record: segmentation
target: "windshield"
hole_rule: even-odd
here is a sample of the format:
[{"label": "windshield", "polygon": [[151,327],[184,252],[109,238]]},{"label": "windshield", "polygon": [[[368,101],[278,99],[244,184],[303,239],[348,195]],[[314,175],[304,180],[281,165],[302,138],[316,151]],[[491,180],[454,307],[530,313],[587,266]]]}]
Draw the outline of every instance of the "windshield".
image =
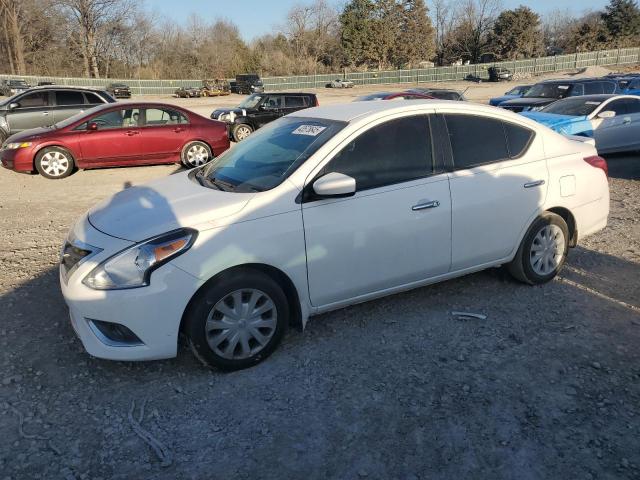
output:
[{"label": "windshield", "polygon": [[260,102],[264,97],[263,95],[255,94],[253,94],[246,98],[239,106],[239,108],[253,108],[259,104]]},{"label": "windshield", "polygon": [[346,125],[342,122],[313,118],[283,117],[260,129],[207,165],[199,173],[199,177],[214,188],[239,192],[266,191],[278,185],[325,143]]},{"label": "windshield", "polygon": [[356,98],[354,101],[365,101],[382,100],[386,98],[386,97],[390,95],[388,92],[379,92],[381,93],[377,93],[366,95],[361,96]]},{"label": "windshield", "polygon": [[572,85],[564,84],[546,83],[548,84],[537,84],[531,87],[531,89],[523,96],[529,98],[533,97],[538,98],[563,98],[567,96]]},{"label": "windshield", "polygon": [[524,94],[528,91],[527,90],[531,88],[530,86],[520,86],[514,88],[506,93],[506,95],[519,95]]},{"label": "windshield", "polygon": [[560,115],[581,116],[586,116],[591,114],[602,102],[601,100],[586,100],[581,97],[574,97],[561,100],[553,103],[540,110],[541,112]]}]

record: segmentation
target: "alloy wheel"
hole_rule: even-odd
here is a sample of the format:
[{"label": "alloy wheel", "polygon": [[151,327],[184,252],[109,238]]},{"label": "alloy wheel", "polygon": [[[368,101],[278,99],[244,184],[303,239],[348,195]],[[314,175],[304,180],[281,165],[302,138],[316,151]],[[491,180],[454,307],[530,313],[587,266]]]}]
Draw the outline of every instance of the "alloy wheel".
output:
[{"label": "alloy wheel", "polygon": [[236,137],[239,141],[243,140],[248,137],[251,133],[251,131],[248,127],[242,126],[236,129]]},{"label": "alloy wheel", "polygon": [[187,150],[186,155],[186,159],[188,164],[195,167],[205,164],[209,161],[209,152],[206,147],[200,144],[194,144]]},{"label": "alloy wheel", "polygon": [[58,177],[64,175],[68,170],[70,166],[69,158],[63,153],[59,151],[51,151],[45,153],[40,160],[40,164],[44,172],[51,177]]}]

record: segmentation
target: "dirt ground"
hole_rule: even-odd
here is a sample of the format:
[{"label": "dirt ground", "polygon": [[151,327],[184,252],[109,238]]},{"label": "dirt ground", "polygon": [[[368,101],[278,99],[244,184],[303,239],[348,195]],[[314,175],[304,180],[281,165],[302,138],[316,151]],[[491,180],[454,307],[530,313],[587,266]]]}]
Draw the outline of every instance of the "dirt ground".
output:
[{"label": "dirt ground", "polygon": [[[608,228],[573,249],[560,279],[535,288],[516,283],[500,270],[491,270],[312,318],[305,332],[290,331],[275,355],[253,369],[227,374],[203,368],[183,345],[177,359],[144,363],[109,362],[88,357],[72,330],[57,281],[58,252],[72,222],[94,203],[124,187],[176,172],[177,165],[81,171],[60,182],[0,169],[0,345],[0,480],[45,479],[424,479],[640,479],[640,154],[610,157],[611,216]],[[234,105],[240,96],[178,101],[206,114],[216,105]],[[507,84],[473,84],[466,95],[477,101],[509,89]],[[344,100],[366,90],[357,88],[352,91],[321,91],[321,104]],[[460,320],[450,313],[459,310],[485,314],[486,320]],[[137,424],[148,433],[146,442],[136,432]]]}]

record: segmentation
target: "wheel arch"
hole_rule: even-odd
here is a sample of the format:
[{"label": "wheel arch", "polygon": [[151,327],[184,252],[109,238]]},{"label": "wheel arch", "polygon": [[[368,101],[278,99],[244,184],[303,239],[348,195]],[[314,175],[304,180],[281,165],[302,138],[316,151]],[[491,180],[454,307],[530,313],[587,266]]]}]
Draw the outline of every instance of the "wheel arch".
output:
[{"label": "wheel arch", "polygon": [[556,214],[563,218],[568,227],[570,236],[569,241],[569,246],[574,248],[577,244],[578,234],[577,228],[577,224],[574,216],[570,210],[564,207],[559,207],[555,207],[549,208],[545,211]]},{"label": "wheel arch", "polygon": [[215,275],[201,285],[194,293],[191,297],[184,310],[180,323],[179,331],[183,331],[186,316],[192,306],[195,299],[202,290],[214,283],[223,281],[226,276],[241,270],[252,270],[257,271],[266,275],[276,282],[283,290],[287,299],[291,315],[290,322],[290,326],[302,329],[303,325],[302,310],[298,290],[289,276],[281,270],[271,265],[260,263],[247,263],[233,266]]},{"label": "wheel arch", "polygon": [[59,142],[48,143],[39,145],[33,154],[32,163],[33,169],[36,170],[35,162],[37,157],[39,153],[43,151],[44,149],[54,147],[63,149],[68,151],[70,154],[74,163],[74,167],[79,168],[78,163],[83,161],[76,154],[73,149],[66,145],[62,144]]}]

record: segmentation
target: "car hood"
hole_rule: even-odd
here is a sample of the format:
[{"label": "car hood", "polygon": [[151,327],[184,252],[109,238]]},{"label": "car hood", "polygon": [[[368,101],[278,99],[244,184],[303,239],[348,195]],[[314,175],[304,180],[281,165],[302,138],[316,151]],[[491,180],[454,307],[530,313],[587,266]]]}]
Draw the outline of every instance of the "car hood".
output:
[{"label": "car hood", "polygon": [[57,130],[54,129],[43,127],[36,128],[30,129],[11,135],[4,143],[31,141],[36,140]]},{"label": "car hood", "polygon": [[505,101],[517,98],[520,98],[520,95],[502,95],[504,96],[495,97],[490,99],[490,105],[496,106]]},{"label": "car hood", "polygon": [[508,106],[532,106],[545,105],[553,102],[558,99],[552,98],[526,97],[521,97],[517,98],[503,102],[501,106],[507,105]]},{"label": "car hood", "polygon": [[95,228],[108,235],[136,242],[182,227],[204,228],[211,227],[211,222],[216,222],[237,213],[245,207],[254,194],[226,192],[204,187],[189,177],[189,172],[176,174],[145,184],[123,190],[92,208],[88,214],[89,221]]},{"label": "car hood", "polygon": [[590,136],[593,134],[594,125],[587,116],[576,116],[552,114],[540,112],[523,112],[520,114],[548,127],[560,133],[567,135],[584,134]]}]

